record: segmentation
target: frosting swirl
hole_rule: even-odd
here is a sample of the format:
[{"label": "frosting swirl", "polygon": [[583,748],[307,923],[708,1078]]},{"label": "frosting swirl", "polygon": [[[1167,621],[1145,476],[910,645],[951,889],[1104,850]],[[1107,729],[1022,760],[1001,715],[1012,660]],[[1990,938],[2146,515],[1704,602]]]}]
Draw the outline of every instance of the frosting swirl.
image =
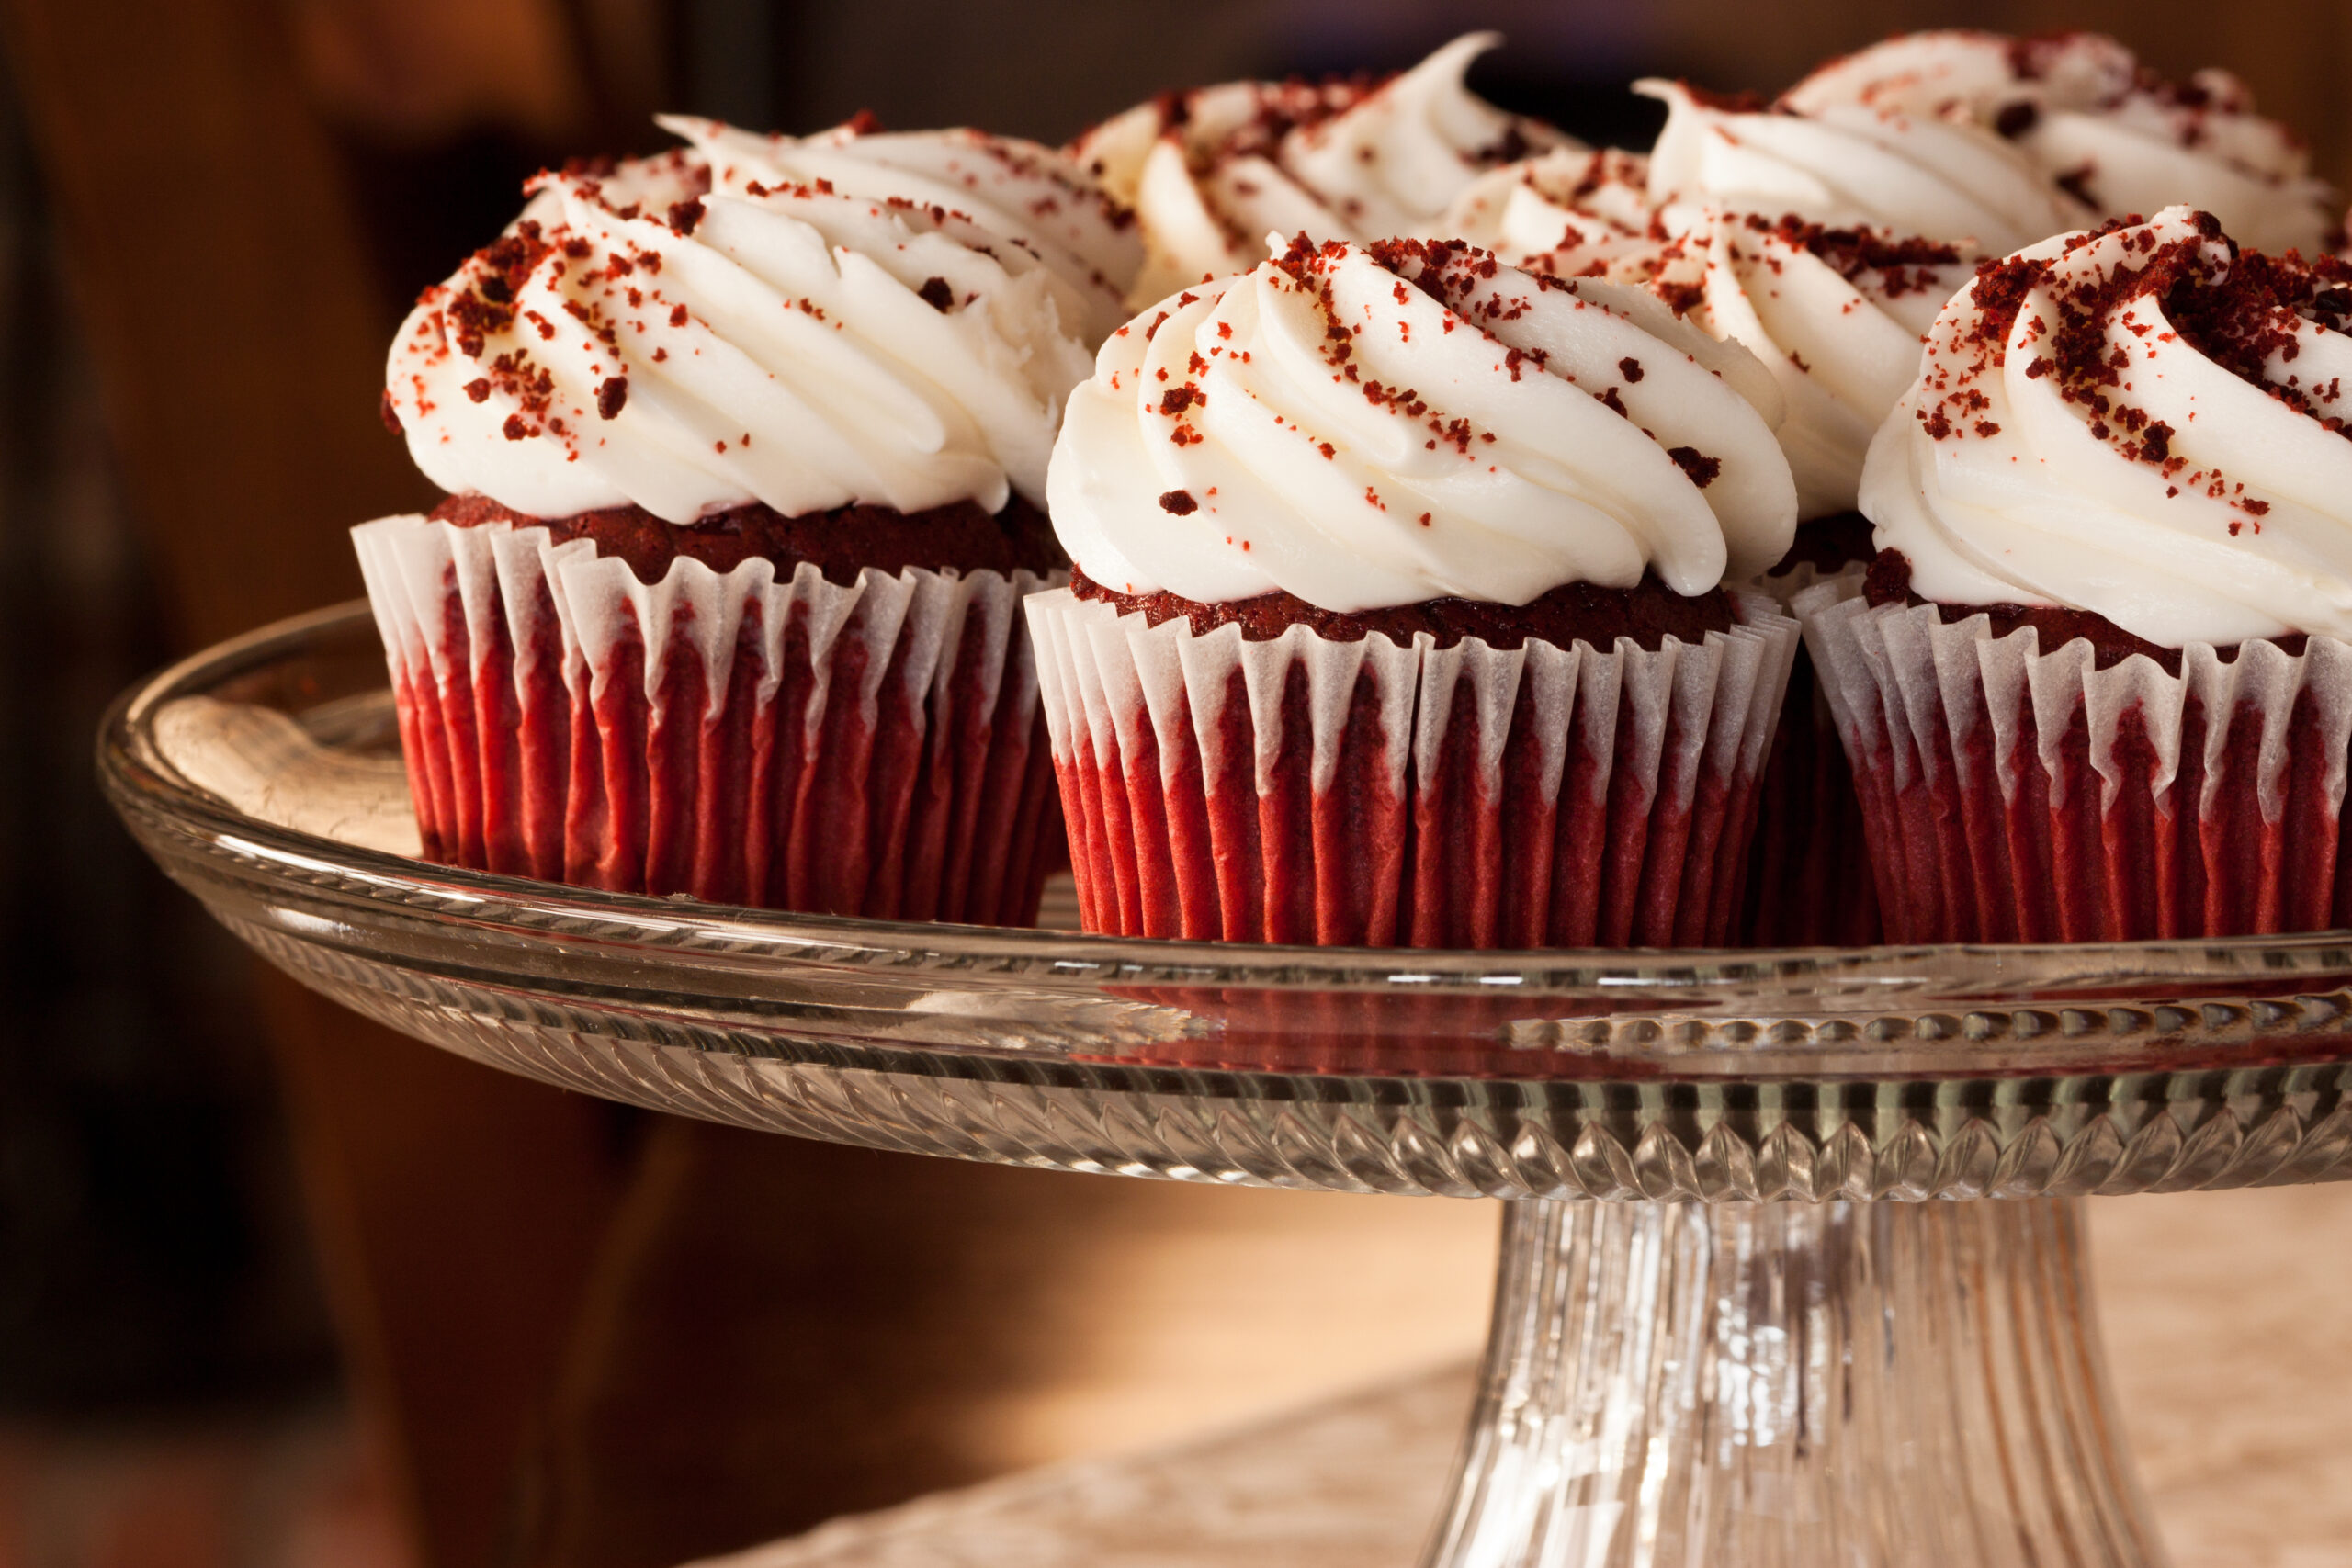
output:
[{"label": "frosting swirl", "polygon": [[2211,216],[2175,206],[2148,222],[2055,238],[1981,270],[1936,321],[1916,384],[1872,441],[1860,497],[1879,545],[1909,558],[1914,592],[1942,604],[2053,605],[2091,612],[2160,647],[2233,643],[2300,631],[2352,637],[2352,266],[2240,251]]},{"label": "frosting swirl", "polygon": [[1794,528],[1794,487],[1771,431],[1781,413],[1773,381],[1744,349],[1710,340],[1637,288],[1531,276],[1463,245],[1407,240],[1315,245],[1302,236],[1286,253],[1237,277],[1188,289],[1136,320],[1103,345],[1093,378],[1074,393],[1047,486],[1057,533],[1085,575],[1113,591],[1231,603],[1281,589],[1331,612],[1352,613],[1453,596],[1519,605],[1571,581],[1630,588],[1649,570],[1684,595],[1766,570],[1786,550]]},{"label": "frosting swirl", "polygon": [[1489,171],[1465,186],[1439,224],[1448,235],[1493,253],[1514,265],[1563,276],[1645,276],[1668,235],[1650,204],[1648,159],[1643,154],[1611,149],[1595,151],[1565,147]]},{"label": "frosting swirl", "polygon": [[1411,69],[1380,83],[1232,83],[1172,96],[1134,108],[1087,133],[1072,149],[1114,195],[1137,209],[1148,255],[1129,298],[1138,305],[1208,278],[1244,271],[1267,256],[1266,233],[1358,239],[1428,232],[1477,173],[1568,141],[1543,122],[1507,114],[1472,95],[1464,79],[1471,61],[1500,40],[1491,32],[1457,38]]},{"label": "frosting swirl", "polygon": [[1652,204],[1669,211],[1678,206],[1770,214],[1794,212],[1806,220],[1842,227],[1869,226],[1897,234],[1973,243],[1989,253],[2004,253],[2085,224],[2092,215],[2014,146],[1974,124],[1923,118],[1870,105],[1833,103],[1804,114],[1751,100],[1702,96],[1683,84],[1649,80],[1635,84],[1635,90],[1668,103],[1668,118],[1649,158]]},{"label": "frosting swirl", "polygon": [[1795,476],[1802,519],[1851,511],[1868,442],[1916,373],[1919,341],[1945,300],[1969,276],[1973,255],[1968,247],[1858,228],[1831,229],[1791,216],[1770,219],[1680,204],[1657,214],[1648,210],[1645,162],[1636,154],[1555,152],[1481,177],[1453,209],[1465,237],[1529,271],[1639,283],[1710,335],[1755,351],[1780,386],[1788,412],[1778,433]]},{"label": "frosting swirl", "polygon": [[1971,275],[1974,258],[1965,247],[1860,229],[1828,229],[1791,217],[1777,220],[1711,212],[1657,251],[1646,265],[1645,286],[1712,336],[1742,344],[1756,353],[1780,387],[1788,412],[1777,433],[1796,480],[1800,518],[1808,520],[1853,510],[1871,438],[1917,376],[1920,342],[1944,304]]},{"label": "frosting swirl", "polygon": [[996,512],[1014,491],[1038,501],[1063,398],[1086,374],[1088,348],[1119,319],[1118,294],[1140,250],[1122,218],[1060,152],[968,131],[872,136],[848,127],[806,139],[752,137],[705,120],[668,119],[698,151],[537,177],[523,218],[447,282],[427,290],[393,343],[385,399],[421,470],[451,493],[482,493],[522,513],[548,518],[633,504],[675,525],[756,501],[788,517],[862,502],[913,512],[967,499]]},{"label": "frosting swirl", "polygon": [[1808,115],[1851,104],[1888,108],[1920,117],[1959,118],[1996,130],[2106,218],[2138,216],[2179,202],[2212,212],[2239,242],[2259,250],[2317,253],[2331,225],[2332,192],[2310,175],[2308,152],[2281,124],[2257,115],[2245,85],[2226,72],[2208,68],[2180,85],[2161,78],[2115,39],[2082,31],[2025,39],[1971,30],[1942,30],[1898,37],[1825,66],[1784,95],[1782,104]]}]

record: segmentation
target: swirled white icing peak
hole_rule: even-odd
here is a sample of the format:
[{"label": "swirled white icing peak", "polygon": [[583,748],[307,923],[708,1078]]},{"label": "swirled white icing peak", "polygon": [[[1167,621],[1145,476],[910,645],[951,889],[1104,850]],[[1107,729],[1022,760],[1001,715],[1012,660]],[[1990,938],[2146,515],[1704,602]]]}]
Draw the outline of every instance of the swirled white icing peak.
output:
[{"label": "swirled white icing peak", "polygon": [[1649,80],[1635,84],[1636,90],[1667,102],[1669,117],[1650,155],[1650,191],[1654,205],[1669,209],[1678,204],[1776,217],[1788,213],[1834,226],[1867,225],[1895,234],[1974,243],[1988,254],[2002,254],[2088,222],[2092,215],[2015,146],[1975,124],[1914,116],[1874,105],[1831,103],[1807,114],[1702,96],[1683,84]]},{"label": "swirled white icing peak", "polygon": [[1646,163],[1634,153],[1549,153],[1480,177],[1456,204],[1452,214],[1465,239],[1527,270],[1641,284],[1712,336],[1741,344],[1756,354],[1781,389],[1789,412],[1778,431],[1796,479],[1803,519],[1851,510],[1868,441],[1916,373],[1920,339],[1945,300],[1969,276],[1974,252],[1960,244],[1679,203],[1657,212],[1648,209]]},{"label": "swirled white icing peak", "polygon": [[1795,490],[1771,430],[1781,412],[1773,381],[1745,350],[1707,338],[1637,288],[1530,276],[1466,246],[1410,241],[1315,245],[1304,239],[1242,276],[1190,288],[1146,312],[1104,344],[1092,378],[1074,393],[1048,479],[1051,510],[1064,544],[1087,576],[1114,591],[1233,603],[1278,590],[1342,614],[1453,596],[1519,605],[1571,581],[1629,588],[1648,570],[1686,595],[1766,570],[1784,553],[1794,529]]},{"label": "swirled white icing peak", "polygon": [[665,120],[698,148],[601,172],[542,175],[518,223],[422,299],[395,340],[387,371],[387,400],[421,469],[452,493],[483,493],[527,515],[556,517],[632,503],[677,525],[755,501],[792,516],[863,502],[910,512],[968,499],[997,511],[1013,490],[1038,500],[1064,396],[1086,373],[1089,347],[1118,320],[1118,295],[1140,252],[1121,216],[1060,152],[964,130],[882,137],[844,129],[804,139],[751,137],[707,120]]},{"label": "swirled white icing peak", "polygon": [[1650,204],[1648,162],[1643,153],[1565,147],[1493,169],[1464,187],[1437,226],[1445,235],[1492,252],[1515,265],[1566,276],[1642,275],[1669,235]]},{"label": "swirled white icing peak", "polygon": [[1489,32],[1456,38],[1411,69],[1377,85],[1232,82],[1140,105],[1087,133],[1072,149],[1114,196],[1136,208],[1148,254],[1129,298],[1140,304],[1200,281],[1248,269],[1268,254],[1262,237],[1271,232],[1364,240],[1441,229],[1445,209],[1479,172],[1568,141],[1544,123],[1501,111],[1469,92],[1464,79],[1471,61],[1500,40]]},{"label": "swirled white icing peak", "polygon": [[2049,174],[2067,181],[2104,219],[2146,214],[2175,203],[2211,211],[2238,242],[2259,250],[2317,253],[2331,225],[2333,193],[2309,172],[2309,152],[2280,123],[2258,115],[2245,85],[2223,70],[2199,70],[2185,85],[2165,81],[2114,39],[2082,31],[2026,39],[1972,30],[1941,30],[1901,36],[1827,64],[1783,95],[1782,104],[1808,115],[1855,105],[1894,109],[1915,117],[1957,118],[1999,130]]},{"label": "swirled white icing peak", "polygon": [[1800,518],[1814,519],[1854,509],[1864,457],[1876,430],[1916,377],[1922,338],[1951,295],[1970,277],[1974,255],[1967,247],[1852,229],[1710,211],[1655,253],[1645,284],[1711,335],[1751,348],[1773,377],[1786,401],[1787,416],[1777,432],[1796,479]]},{"label": "swirled white icing peak", "polygon": [[1860,497],[1880,544],[1909,558],[1914,592],[1939,603],[2057,605],[2092,612],[2157,645],[2227,644],[2297,631],[2352,637],[2352,267],[2240,252],[2211,216],[2176,206],[2145,223],[2055,238],[1985,269],[1951,301],[1933,327],[1917,381],[1872,441]]}]

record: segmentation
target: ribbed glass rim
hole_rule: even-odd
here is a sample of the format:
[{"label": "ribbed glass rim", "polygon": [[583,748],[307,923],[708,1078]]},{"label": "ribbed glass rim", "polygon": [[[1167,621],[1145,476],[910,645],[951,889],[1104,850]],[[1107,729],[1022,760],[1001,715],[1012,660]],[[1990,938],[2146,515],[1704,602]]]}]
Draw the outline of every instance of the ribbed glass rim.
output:
[{"label": "ribbed glass rim", "polygon": [[741,970],[746,962],[957,974],[966,984],[1016,980],[1023,988],[1083,994],[1151,987],[1508,996],[1606,1009],[1614,1001],[1701,1016],[1799,1009],[1808,1015],[1874,1012],[1900,995],[1902,1008],[2087,1004],[2195,996],[2300,993],[2352,983],[2352,931],[2140,942],[1775,949],[1484,951],[1333,948],[1187,942],[798,914],[592,890],[410,860],[274,824],[238,811],[177,773],[157,744],[153,719],[170,700],[212,693],[235,679],[333,641],[376,635],[363,600],[283,620],[198,653],[132,686],[111,707],[99,734],[98,766],[107,789],[123,808],[247,869],[419,912],[436,911],[483,928],[592,939],[604,951],[659,952],[680,969]]}]

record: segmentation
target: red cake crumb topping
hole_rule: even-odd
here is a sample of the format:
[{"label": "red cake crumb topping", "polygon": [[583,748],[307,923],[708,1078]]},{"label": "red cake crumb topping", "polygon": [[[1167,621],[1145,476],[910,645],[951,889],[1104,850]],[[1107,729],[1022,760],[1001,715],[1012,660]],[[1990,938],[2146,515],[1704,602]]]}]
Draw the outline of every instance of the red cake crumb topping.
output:
[{"label": "red cake crumb topping", "polygon": [[[1998,434],[1999,423],[1979,416],[1990,402],[1975,382],[2004,366],[2027,301],[2041,293],[2050,316],[2035,315],[2025,322],[2033,356],[2022,372],[2030,379],[2050,378],[2061,397],[2082,411],[2090,433],[2132,459],[2158,466],[2176,489],[2229,502],[2246,515],[2231,528],[2259,525],[2269,505],[2217,472],[2191,468],[2171,447],[2177,432],[2131,401],[2133,352],[2109,341],[2116,326],[2143,341],[2178,341],[2282,404],[2339,434],[2347,433],[2340,381],[2305,381],[2291,373],[2275,379],[2270,367],[2297,358],[2301,331],[2312,323],[2338,330],[2352,317],[2352,268],[2338,260],[2241,252],[2210,215],[2199,213],[2193,232],[2167,239],[2137,220],[2120,220],[2069,243],[2061,258],[2011,257],[1981,265],[1974,282],[1975,319],[1954,354],[1940,339],[1925,369],[1927,398],[1917,412],[1926,434],[1938,441]],[[2060,276],[2059,262],[2087,245],[2119,236],[2138,265],[2119,264],[2080,279]]]},{"label": "red cake crumb topping", "polygon": [[1695,447],[1685,446],[1667,449],[1667,454],[1685,473],[1696,487],[1704,490],[1720,475],[1721,459],[1699,453]]},{"label": "red cake crumb topping", "polygon": [[[1524,280],[1536,291],[1569,288],[1560,278],[1507,269],[1493,254],[1459,242],[1385,238],[1363,250],[1375,264],[1397,276],[1396,299],[1403,304],[1409,285],[1446,309],[1445,330],[1465,321],[1503,349],[1501,364],[1513,380],[1547,370],[1547,351],[1500,343],[1487,324],[1516,320],[1530,309],[1533,294],[1514,294],[1493,287],[1507,273]],[[1429,450],[1445,445],[1466,456],[1475,442],[1493,443],[1493,433],[1476,431],[1466,419],[1439,417],[1414,387],[1397,388],[1364,375],[1355,359],[1355,340],[1363,329],[1341,319],[1329,280],[1332,270],[1358,251],[1343,241],[1316,242],[1302,231],[1270,263],[1289,287],[1310,297],[1326,322],[1320,355],[1337,380],[1351,384],[1374,408],[1392,409],[1427,424]],[[1188,378],[1169,387],[1156,407],[1162,415],[1179,421],[1169,438],[1182,446],[1202,438],[1182,420],[1190,409],[1206,402],[1206,395],[1195,380]],[[1719,477],[1722,459],[1679,446],[1667,453],[1702,490]],[[1630,418],[1616,386],[1594,394],[1604,406]],[[1617,367],[1628,385],[1644,379],[1641,361],[1629,355]],[[1205,374],[1208,363],[1196,352],[1187,367],[1190,378]],[[1327,459],[1336,453],[1327,443],[1320,448]]]},{"label": "red cake crumb topping", "polygon": [[1744,219],[1746,228],[1813,254],[1839,273],[1849,282],[1891,299],[1916,292],[1936,292],[1943,288],[1939,268],[1954,265],[1963,258],[1958,247],[1928,238],[1897,236],[1869,228],[1833,228],[1789,214],[1775,221],[1757,215]]},{"label": "red cake crumb topping", "polygon": [[[1311,78],[1294,74],[1280,81],[1246,85],[1254,92],[1250,112],[1233,128],[1216,137],[1189,135],[1203,89],[1163,92],[1152,100],[1157,139],[1178,138],[1190,172],[1197,181],[1236,160],[1258,156],[1280,165],[1285,142],[1297,131],[1309,134],[1384,90],[1397,75],[1358,73]],[[1508,121],[1493,141],[1462,154],[1472,167],[1491,168],[1520,161],[1540,147],[1516,118]],[[1204,189],[1204,205],[1231,247],[1247,250],[1264,238],[1219,209]],[[1369,164],[1380,155],[1377,148],[1368,144],[1356,149],[1357,160]],[[1358,216],[1361,204],[1350,197],[1338,201],[1342,210]],[[1099,178],[1107,172],[1103,160],[1095,159],[1088,171]],[[1081,142],[1100,126],[1081,134]]]},{"label": "red cake crumb topping", "polygon": [[1728,114],[1754,114],[1779,112],[1770,99],[1752,90],[1725,91],[1713,89],[1685,81],[1675,84],[1699,107]]}]

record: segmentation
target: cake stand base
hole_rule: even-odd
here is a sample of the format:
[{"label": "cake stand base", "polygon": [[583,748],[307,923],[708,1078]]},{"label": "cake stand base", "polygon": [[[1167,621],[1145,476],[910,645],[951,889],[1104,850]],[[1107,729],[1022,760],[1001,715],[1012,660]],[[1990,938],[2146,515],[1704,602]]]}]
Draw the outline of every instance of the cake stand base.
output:
[{"label": "cake stand base", "polygon": [[806,1137],[1053,1169],[1514,1202],[1483,1398],[1430,1560],[1447,1568],[1542,1562],[1588,1568],[2018,1568],[2159,1563],[2106,1394],[2072,1203],[2051,1194],[2170,1192],[2352,1179],[2352,934],[2343,931],[2131,943],[1736,951],[1393,952],[1186,942],[798,915],[601,892],[420,863],[374,621],[359,604],[296,619],[209,650],[128,693],[107,719],[98,759],[107,793],[144,846],[235,932],[306,984],[426,1040],[514,1072],[647,1107]]},{"label": "cake stand base", "polygon": [[2109,1400],[2085,1262],[2078,1200],[1722,1204],[1531,1201],[1508,1205],[1492,1335],[1452,1495],[1425,1561],[1432,1568],[2151,1568],[2164,1561]]}]

